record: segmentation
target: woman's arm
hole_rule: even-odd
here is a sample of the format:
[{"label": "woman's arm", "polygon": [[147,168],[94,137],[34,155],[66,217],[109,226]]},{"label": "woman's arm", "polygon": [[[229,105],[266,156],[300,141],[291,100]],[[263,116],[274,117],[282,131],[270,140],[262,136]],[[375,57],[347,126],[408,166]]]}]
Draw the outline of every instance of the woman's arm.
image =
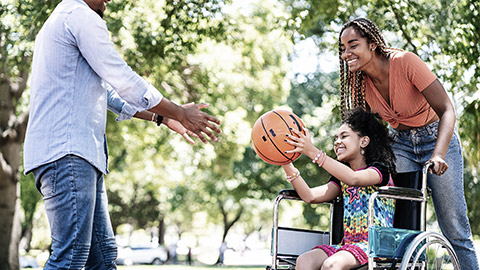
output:
[{"label": "woman's arm", "polygon": [[[297,178],[290,182],[302,200],[307,203],[316,203],[327,202],[332,200],[339,196],[340,192],[339,187],[335,184],[330,182],[326,184],[317,187],[311,188],[308,185],[299,174]],[[297,169],[290,163],[282,166],[287,176],[291,176],[296,174]]]},{"label": "woman's arm", "polygon": [[452,137],[456,119],[454,107],[443,86],[437,79],[426,88],[422,92],[427,101],[439,117],[438,135],[436,144],[432,155],[430,159],[434,164],[433,173],[440,175],[448,169],[448,165],[445,161],[445,157]]}]

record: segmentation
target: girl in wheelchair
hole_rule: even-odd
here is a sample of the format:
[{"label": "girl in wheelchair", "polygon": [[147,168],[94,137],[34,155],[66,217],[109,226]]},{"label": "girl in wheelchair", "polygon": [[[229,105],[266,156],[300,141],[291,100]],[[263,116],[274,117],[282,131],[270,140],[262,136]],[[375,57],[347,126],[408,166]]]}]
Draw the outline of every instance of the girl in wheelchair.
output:
[{"label": "girl in wheelchair", "polygon": [[[297,260],[296,269],[349,269],[367,263],[368,226],[367,222],[369,197],[381,186],[393,186],[391,175],[395,173],[395,158],[391,148],[392,140],[388,135],[388,131],[381,121],[378,115],[357,108],[348,112],[343,123],[336,133],[334,144],[334,149],[338,160],[329,157],[322,151],[316,148],[311,141],[311,136],[306,129],[306,136],[296,130],[292,130],[297,136],[287,135],[286,141],[297,148],[286,153],[299,152],[306,155],[332,175],[329,183],[316,187],[310,188],[292,163],[282,166],[290,183],[297,192],[302,200],[308,203],[318,203],[331,201],[339,196],[343,196],[344,212],[344,237],[340,245],[322,245],[314,247],[309,251],[299,256]],[[374,224],[386,227],[393,227],[394,199],[378,198],[375,203]]]}]

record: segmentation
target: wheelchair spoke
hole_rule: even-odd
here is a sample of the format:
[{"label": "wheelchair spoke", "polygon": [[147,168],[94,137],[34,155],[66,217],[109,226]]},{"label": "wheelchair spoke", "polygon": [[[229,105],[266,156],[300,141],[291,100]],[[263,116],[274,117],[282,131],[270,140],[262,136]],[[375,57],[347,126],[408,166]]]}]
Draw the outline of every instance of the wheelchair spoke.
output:
[{"label": "wheelchair spoke", "polygon": [[417,269],[454,270],[460,269],[458,265],[458,261],[454,252],[449,243],[439,234],[425,234],[419,236],[412,244],[404,258],[407,261],[402,261],[402,269],[417,270]]}]

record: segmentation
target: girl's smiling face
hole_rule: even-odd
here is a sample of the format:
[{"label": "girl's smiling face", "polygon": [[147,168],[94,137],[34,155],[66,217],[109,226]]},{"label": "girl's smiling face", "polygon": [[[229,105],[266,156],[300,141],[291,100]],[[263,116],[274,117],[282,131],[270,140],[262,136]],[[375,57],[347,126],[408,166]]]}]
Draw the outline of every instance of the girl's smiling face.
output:
[{"label": "girl's smiling face", "polygon": [[363,158],[361,151],[362,147],[366,147],[364,141],[366,136],[360,137],[358,133],[352,130],[347,124],[343,124],[338,130],[336,136],[335,135],[334,148],[335,152],[339,161],[347,162],[348,163],[353,160],[359,158]]}]

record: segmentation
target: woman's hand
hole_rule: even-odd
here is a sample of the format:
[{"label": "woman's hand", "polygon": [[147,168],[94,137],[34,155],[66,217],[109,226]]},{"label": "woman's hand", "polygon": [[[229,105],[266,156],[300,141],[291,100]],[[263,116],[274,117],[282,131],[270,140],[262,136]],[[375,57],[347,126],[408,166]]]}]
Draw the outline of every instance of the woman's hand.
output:
[{"label": "woman's hand", "polygon": [[437,155],[436,156],[432,156],[431,158],[427,163],[429,162],[433,163],[433,167],[430,167],[429,171],[434,174],[439,175],[439,176],[444,174],[448,168],[448,165],[443,158]]},{"label": "woman's hand", "polygon": [[288,153],[299,153],[304,154],[308,156],[313,159],[318,153],[320,151],[312,144],[311,140],[311,136],[309,132],[306,128],[304,128],[305,132],[305,134],[297,130],[293,129],[291,129],[292,133],[296,135],[296,136],[288,134],[286,134],[286,138],[287,137],[284,141],[291,145],[296,147],[295,149],[288,151],[285,152]]}]

